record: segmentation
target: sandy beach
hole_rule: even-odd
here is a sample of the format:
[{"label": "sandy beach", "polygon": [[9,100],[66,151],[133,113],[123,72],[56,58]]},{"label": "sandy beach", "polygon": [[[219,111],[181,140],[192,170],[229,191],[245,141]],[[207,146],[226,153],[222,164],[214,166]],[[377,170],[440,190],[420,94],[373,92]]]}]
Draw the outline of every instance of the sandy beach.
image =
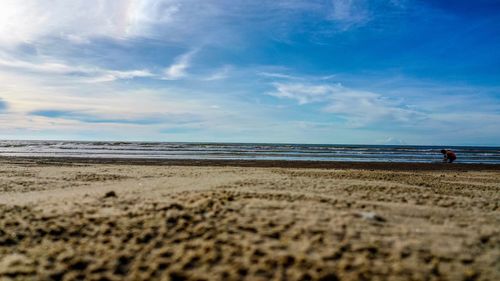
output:
[{"label": "sandy beach", "polygon": [[0,158],[0,280],[500,280],[500,165],[361,163],[309,163],[268,161],[151,161],[129,160]]}]

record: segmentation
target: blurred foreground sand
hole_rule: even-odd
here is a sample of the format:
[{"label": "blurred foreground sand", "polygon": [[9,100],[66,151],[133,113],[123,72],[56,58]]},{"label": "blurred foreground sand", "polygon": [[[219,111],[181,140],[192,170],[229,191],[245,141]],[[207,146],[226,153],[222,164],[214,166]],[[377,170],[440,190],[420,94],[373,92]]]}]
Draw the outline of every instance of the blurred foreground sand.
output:
[{"label": "blurred foreground sand", "polygon": [[500,280],[500,171],[413,171],[284,168],[158,166],[94,164],[29,164],[4,161],[0,165],[0,280],[419,280]]}]

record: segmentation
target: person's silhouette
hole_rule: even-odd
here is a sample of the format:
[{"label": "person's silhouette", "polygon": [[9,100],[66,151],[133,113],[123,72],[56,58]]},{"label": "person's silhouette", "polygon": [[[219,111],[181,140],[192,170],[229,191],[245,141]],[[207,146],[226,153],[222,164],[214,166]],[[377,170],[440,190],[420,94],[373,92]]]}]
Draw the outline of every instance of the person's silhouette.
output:
[{"label": "person's silhouette", "polygon": [[456,155],[453,151],[444,149],[442,149],[441,152],[444,155],[443,162],[446,162],[451,163],[457,159]]}]

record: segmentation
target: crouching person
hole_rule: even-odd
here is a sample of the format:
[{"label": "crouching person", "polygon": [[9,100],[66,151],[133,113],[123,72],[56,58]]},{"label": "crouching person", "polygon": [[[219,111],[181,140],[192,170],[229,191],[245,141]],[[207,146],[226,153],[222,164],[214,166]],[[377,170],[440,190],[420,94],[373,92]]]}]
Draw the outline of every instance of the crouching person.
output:
[{"label": "crouching person", "polygon": [[451,163],[457,159],[456,155],[453,151],[444,149],[440,151],[443,154],[444,158],[443,157],[443,162]]}]

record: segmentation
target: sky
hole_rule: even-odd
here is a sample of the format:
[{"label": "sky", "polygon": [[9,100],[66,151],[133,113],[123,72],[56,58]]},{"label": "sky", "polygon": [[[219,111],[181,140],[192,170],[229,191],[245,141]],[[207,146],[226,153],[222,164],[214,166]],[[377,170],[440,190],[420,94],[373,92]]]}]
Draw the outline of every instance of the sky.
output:
[{"label": "sky", "polygon": [[500,0],[459,1],[417,0],[74,0],[1,0],[0,5],[0,139],[101,140],[144,141],[316,143],[345,144],[485,145],[500,146]]}]

